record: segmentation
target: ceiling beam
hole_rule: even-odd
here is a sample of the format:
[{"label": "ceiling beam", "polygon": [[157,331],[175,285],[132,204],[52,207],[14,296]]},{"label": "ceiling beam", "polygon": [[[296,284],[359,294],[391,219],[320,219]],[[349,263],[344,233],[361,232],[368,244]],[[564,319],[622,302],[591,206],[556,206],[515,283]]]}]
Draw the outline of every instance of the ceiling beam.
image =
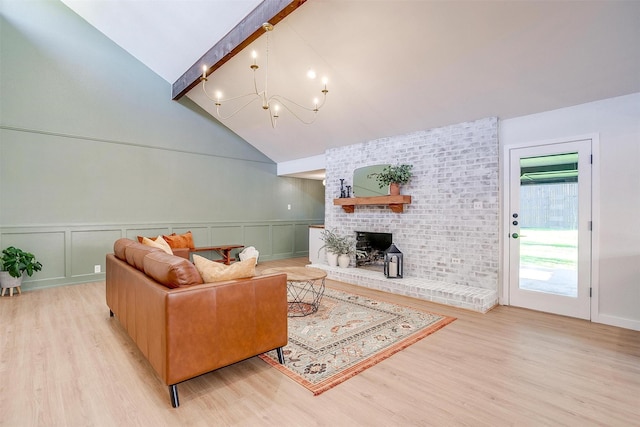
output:
[{"label": "ceiling beam", "polygon": [[202,75],[202,65],[211,64],[206,72],[207,76],[216,70],[264,33],[262,24],[268,22],[274,26],[308,0],[265,0],[260,4],[194,64],[172,85],[172,100],[178,100],[199,83]]}]

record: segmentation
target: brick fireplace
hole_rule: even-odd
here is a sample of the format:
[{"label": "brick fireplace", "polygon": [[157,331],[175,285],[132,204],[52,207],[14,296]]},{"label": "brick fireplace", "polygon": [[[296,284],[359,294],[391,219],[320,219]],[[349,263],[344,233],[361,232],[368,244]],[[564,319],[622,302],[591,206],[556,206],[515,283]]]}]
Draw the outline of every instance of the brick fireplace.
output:
[{"label": "brick fireplace", "polygon": [[[499,222],[498,177],[498,118],[488,118],[480,120],[327,150],[326,157],[325,226],[342,234],[353,234],[361,230],[377,233],[391,233],[395,244],[404,254],[404,279],[385,279],[382,273],[353,268],[343,269],[320,266],[328,270],[329,277],[369,287],[486,312],[497,303],[499,250],[498,243]],[[338,206],[333,206],[333,199],[340,197],[340,178],[345,179],[345,184],[351,184],[354,170],[360,167],[385,163],[396,164],[413,164],[413,176],[410,182],[402,187],[402,194],[412,195],[412,203],[405,206],[404,213],[395,213],[385,206],[356,206],[354,213],[347,213]],[[354,258],[351,267],[356,267]]]}]

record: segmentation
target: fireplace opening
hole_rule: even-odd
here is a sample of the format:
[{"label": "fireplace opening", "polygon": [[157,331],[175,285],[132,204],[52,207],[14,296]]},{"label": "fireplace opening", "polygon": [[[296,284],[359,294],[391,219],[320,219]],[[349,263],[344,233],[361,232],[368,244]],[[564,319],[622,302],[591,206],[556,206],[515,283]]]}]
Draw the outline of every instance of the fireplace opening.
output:
[{"label": "fireplace opening", "polygon": [[384,252],[392,243],[392,233],[377,233],[356,231],[356,267],[379,271],[383,271],[384,265]]}]

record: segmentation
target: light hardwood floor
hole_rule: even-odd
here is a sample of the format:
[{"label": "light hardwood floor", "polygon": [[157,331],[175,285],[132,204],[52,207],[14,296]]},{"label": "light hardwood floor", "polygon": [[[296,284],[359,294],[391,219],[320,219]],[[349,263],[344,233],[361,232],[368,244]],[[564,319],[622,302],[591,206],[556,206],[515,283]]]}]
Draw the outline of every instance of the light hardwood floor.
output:
[{"label": "light hardwood floor", "polygon": [[[167,390],[115,319],[109,317],[102,282],[25,292],[19,296],[0,298],[0,426],[212,426],[403,426],[414,425],[525,426],[556,425],[579,426],[640,426],[640,332],[509,307],[498,307],[485,315],[330,281],[330,286],[457,317],[454,323],[317,397],[256,357],[180,384],[180,408],[172,409]],[[257,268],[305,264],[304,258],[261,263]]]}]

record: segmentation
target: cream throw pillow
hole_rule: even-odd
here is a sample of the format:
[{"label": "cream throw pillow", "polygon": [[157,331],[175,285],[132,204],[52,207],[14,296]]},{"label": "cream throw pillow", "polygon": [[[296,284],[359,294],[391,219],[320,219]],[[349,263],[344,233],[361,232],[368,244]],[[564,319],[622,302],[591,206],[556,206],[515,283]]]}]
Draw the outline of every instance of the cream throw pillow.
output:
[{"label": "cream throw pillow", "polygon": [[204,257],[194,254],[193,259],[194,263],[204,282],[207,283],[230,280],[244,278],[249,278],[255,276],[255,258],[251,258],[243,261],[237,262],[227,266],[225,264],[210,260]]},{"label": "cream throw pillow", "polygon": [[163,239],[162,235],[159,235],[156,239],[155,241],[145,237],[142,238],[142,243],[148,246],[160,248],[161,249],[168,254],[173,255],[173,252],[171,248],[167,242]]}]

